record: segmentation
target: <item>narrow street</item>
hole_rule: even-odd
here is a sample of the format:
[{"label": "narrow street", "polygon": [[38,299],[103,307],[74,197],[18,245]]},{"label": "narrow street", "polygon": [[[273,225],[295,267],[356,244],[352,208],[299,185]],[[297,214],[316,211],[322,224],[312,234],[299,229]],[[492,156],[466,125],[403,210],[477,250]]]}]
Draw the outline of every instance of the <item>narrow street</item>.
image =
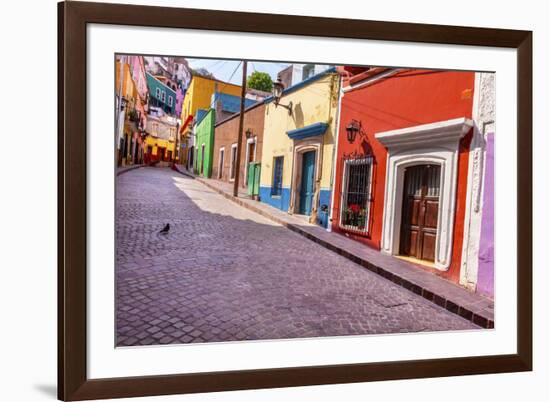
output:
[{"label": "narrow street", "polygon": [[[465,320],[268,219],[237,205],[198,182],[169,169],[148,167],[130,171],[117,177],[116,222],[116,310],[117,345],[121,346],[240,340],[248,340],[469,329],[478,328]],[[168,235],[158,233],[167,222],[171,225]]]}]

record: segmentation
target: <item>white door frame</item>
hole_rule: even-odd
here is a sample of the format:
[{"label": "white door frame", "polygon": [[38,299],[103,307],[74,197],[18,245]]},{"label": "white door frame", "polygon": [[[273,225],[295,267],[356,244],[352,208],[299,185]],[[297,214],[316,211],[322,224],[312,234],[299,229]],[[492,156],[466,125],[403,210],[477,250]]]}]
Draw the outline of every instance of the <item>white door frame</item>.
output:
[{"label": "white door frame", "polygon": [[459,118],[379,133],[374,136],[388,149],[386,175],[385,198],[381,248],[381,252],[392,255],[398,255],[399,248],[404,178],[405,168],[421,164],[437,164],[441,167],[439,207],[435,253],[435,267],[440,270],[447,271],[451,262],[456,198],[459,140],[469,131],[473,124],[470,119]]},{"label": "white door frame", "polygon": [[[225,160],[225,147],[220,147],[219,151],[218,166],[218,179],[222,179],[223,177],[223,167]],[[223,158],[222,156],[223,154]]]},{"label": "white door frame", "polygon": [[245,162],[243,167],[244,171],[244,180],[246,186],[248,183],[248,165],[249,153],[249,149],[248,145],[252,143],[254,144],[254,161],[256,161],[257,149],[257,136],[255,136],[252,138],[247,139],[246,146],[246,151]]},{"label": "white door frame", "polygon": [[322,169],[321,164],[323,159],[322,150],[322,143],[320,138],[313,138],[304,140],[296,141],[293,152],[293,169],[291,179],[291,193],[289,211],[290,214],[298,213],[299,209],[299,195],[302,176],[302,160],[304,152],[315,151],[316,154],[314,169],[314,196],[312,202],[312,208],[311,212],[312,216],[316,209],[318,194],[318,183],[320,182]]},{"label": "white door frame", "polygon": [[237,143],[235,143],[231,145],[230,160],[229,179],[230,183],[234,181],[237,174],[239,174],[239,172],[237,168],[235,168],[235,177],[231,178],[231,174],[233,170],[233,166],[236,161],[236,152],[238,151],[235,151],[235,162],[233,159],[233,149],[237,149]]}]

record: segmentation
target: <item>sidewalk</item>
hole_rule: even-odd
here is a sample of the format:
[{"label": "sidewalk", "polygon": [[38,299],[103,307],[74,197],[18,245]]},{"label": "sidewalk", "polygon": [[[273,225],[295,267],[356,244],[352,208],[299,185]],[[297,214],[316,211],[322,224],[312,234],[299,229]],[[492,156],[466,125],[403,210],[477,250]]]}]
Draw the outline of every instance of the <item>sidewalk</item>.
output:
[{"label": "sidewalk", "polygon": [[118,176],[129,171],[142,167],[147,166],[144,164],[140,164],[136,165],[132,165],[124,166],[117,167],[116,174]]},{"label": "sidewalk", "polygon": [[193,178],[232,201],[246,208],[272,220],[337,253],[383,277],[466,319],[483,328],[494,328],[494,301],[473,293],[429,272],[423,270],[414,264],[385,254],[339,234],[330,232],[319,226],[307,223],[302,217],[292,215],[263,203],[249,199],[245,188],[239,188],[239,197],[233,197],[233,184],[212,179],[206,179],[195,175],[178,166],[177,170],[182,174]]}]

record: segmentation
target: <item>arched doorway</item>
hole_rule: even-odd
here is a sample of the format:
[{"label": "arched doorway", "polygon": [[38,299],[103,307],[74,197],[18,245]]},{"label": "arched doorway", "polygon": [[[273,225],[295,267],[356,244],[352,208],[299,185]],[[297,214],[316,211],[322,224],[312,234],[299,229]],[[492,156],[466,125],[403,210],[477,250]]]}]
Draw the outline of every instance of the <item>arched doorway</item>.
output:
[{"label": "arched doorway", "polygon": [[421,164],[405,168],[404,176],[403,197],[399,250],[399,254],[427,261],[434,262],[435,256],[438,222],[441,167],[439,165],[429,164]]}]

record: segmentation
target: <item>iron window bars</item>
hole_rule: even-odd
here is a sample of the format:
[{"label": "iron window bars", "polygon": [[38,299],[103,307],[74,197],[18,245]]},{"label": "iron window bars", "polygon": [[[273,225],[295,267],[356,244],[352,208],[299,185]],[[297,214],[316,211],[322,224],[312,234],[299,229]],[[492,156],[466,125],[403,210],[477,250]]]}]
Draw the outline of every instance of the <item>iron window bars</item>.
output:
[{"label": "iron window bars", "polygon": [[273,180],[271,192],[271,196],[281,196],[282,190],[283,163],[284,157],[280,156],[274,158],[273,169]]},{"label": "iron window bars", "polygon": [[346,230],[366,235],[369,231],[369,222],[371,198],[372,168],[373,156],[369,156],[352,159],[344,159],[344,171],[342,191],[342,199],[340,211],[340,227]]}]

